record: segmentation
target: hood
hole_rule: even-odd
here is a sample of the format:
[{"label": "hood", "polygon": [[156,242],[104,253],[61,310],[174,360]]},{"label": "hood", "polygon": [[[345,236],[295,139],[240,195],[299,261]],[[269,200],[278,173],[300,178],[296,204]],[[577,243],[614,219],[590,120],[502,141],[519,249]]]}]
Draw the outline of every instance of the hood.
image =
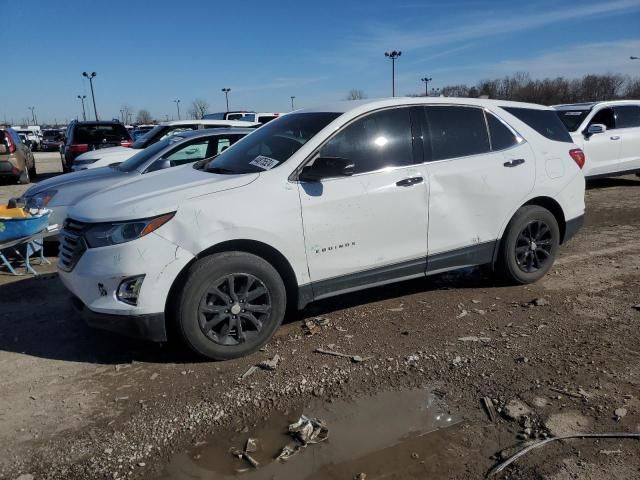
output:
[{"label": "hood", "polygon": [[85,170],[61,175],[39,182],[27,190],[23,196],[26,198],[32,197],[47,191],[56,190],[56,194],[50,202],[50,207],[71,205],[81,198],[89,194],[128,177],[132,174],[138,174],[138,172],[127,173],[114,168],[106,167],[89,170]]},{"label": "hood", "polygon": [[182,202],[188,199],[240,187],[249,184],[259,177],[259,173],[234,175],[215,174],[194,169],[192,163],[181,167],[176,167],[136,176],[101,190],[85,198],[69,210],[68,216],[80,221],[91,222],[121,221],[155,216],[177,210]]},{"label": "hood", "polygon": [[101,159],[107,157],[121,158],[123,154],[128,153],[130,154],[125,157],[126,158],[133,155],[141,150],[127,147],[118,146],[116,147],[112,147],[101,149],[91,150],[80,155],[75,158],[81,160],[100,158]]}]

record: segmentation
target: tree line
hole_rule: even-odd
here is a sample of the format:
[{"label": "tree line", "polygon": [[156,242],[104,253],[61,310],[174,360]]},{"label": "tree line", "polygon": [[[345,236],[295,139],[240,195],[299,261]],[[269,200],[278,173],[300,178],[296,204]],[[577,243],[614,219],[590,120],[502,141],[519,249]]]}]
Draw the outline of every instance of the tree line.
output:
[{"label": "tree line", "polygon": [[485,97],[496,99],[535,103],[547,105],[588,102],[622,99],[640,99],[640,77],[634,77],[617,74],[590,74],[571,79],[563,77],[536,79],[532,79],[529,73],[520,72],[501,78],[480,80],[476,85],[470,86],[465,84],[447,85],[440,89],[440,94],[449,97]]}]

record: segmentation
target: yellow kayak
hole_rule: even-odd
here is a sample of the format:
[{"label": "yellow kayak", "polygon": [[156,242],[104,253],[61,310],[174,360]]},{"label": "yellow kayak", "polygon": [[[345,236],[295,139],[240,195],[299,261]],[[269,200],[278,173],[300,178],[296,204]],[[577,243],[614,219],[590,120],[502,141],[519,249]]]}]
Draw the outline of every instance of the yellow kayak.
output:
[{"label": "yellow kayak", "polygon": [[22,208],[9,208],[8,206],[4,206],[0,205],[0,218],[29,218],[32,216]]}]

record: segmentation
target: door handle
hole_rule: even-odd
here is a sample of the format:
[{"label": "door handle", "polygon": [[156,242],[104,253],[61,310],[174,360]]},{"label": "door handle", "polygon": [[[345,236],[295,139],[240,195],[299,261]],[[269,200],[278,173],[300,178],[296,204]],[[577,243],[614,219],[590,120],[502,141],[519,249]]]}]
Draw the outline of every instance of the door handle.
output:
[{"label": "door handle", "polygon": [[514,167],[522,164],[525,163],[525,159],[513,159],[509,161],[508,161],[503,164],[504,167]]},{"label": "door handle", "polygon": [[611,136],[610,139],[613,140],[619,140],[620,138],[620,136]]},{"label": "door handle", "polygon": [[421,183],[424,181],[423,177],[410,177],[396,182],[396,185],[402,187],[406,187]]}]

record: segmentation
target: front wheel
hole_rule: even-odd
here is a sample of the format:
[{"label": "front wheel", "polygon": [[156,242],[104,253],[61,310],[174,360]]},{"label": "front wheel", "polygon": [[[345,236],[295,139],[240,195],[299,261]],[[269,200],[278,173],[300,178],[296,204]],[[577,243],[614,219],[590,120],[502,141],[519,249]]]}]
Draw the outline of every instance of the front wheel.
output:
[{"label": "front wheel", "polygon": [[509,283],[522,284],[532,283],[543,277],[553,265],[560,242],[560,232],[558,224],[553,214],[548,210],[542,207],[534,205],[529,205],[520,208],[511,220],[503,237],[498,264],[498,270]]},{"label": "front wheel", "polygon": [[222,360],[240,357],[256,351],[270,339],[282,322],[286,311],[286,291],[282,278],[273,266],[260,257],[242,252],[224,252],[201,259],[190,268],[184,287],[178,299],[176,318],[178,330],[186,344],[197,354],[211,359]]}]

